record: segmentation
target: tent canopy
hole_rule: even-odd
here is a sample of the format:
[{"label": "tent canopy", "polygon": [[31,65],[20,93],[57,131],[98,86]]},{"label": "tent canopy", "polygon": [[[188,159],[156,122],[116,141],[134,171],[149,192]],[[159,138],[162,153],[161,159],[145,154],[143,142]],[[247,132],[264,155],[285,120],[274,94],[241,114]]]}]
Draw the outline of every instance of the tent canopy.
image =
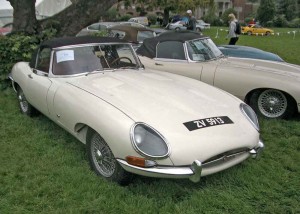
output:
[{"label": "tent canopy", "polygon": [[[37,19],[41,19],[52,16],[57,13],[61,11],[67,7],[72,4],[70,0],[36,0],[36,5],[35,3],[36,9],[36,15]],[[0,0],[0,27],[8,23],[12,23],[13,21],[13,8],[7,0]]]}]

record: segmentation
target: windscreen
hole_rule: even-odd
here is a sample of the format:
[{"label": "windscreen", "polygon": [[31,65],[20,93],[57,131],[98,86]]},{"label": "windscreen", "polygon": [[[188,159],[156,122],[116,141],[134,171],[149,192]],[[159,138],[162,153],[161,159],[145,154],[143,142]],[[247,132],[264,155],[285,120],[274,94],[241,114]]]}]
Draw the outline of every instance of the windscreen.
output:
[{"label": "windscreen", "polygon": [[52,70],[54,75],[69,75],[85,73],[96,71],[103,71],[107,70],[123,68],[123,69],[130,68],[137,68],[139,65],[136,57],[130,45],[126,44],[97,44],[99,45],[83,46],[71,47],[63,49],[59,49],[55,50],[53,58],[53,66]]},{"label": "windscreen", "polygon": [[186,42],[187,44],[188,54],[190,59],[194,61],[204,61],[216,59],[223,56],[222,52],[221,52],[211,39],[207,38],[206,39],[202,39],[194,40]]}]

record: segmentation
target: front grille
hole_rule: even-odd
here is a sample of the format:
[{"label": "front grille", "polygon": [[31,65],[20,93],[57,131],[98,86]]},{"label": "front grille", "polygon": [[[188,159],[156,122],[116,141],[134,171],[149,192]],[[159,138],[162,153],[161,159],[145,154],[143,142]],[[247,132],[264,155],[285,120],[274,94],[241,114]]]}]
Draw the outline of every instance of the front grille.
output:
[{"label": "front grille", "polygon": [[238,148],[240,149],[236,149],[225,152],[215,156],[211,158],[210,158],[202,163],[203,165],[203,167],[212,167],[231,160],[238,156],[243,155],[241,154],[247,153],[251,150],[247,148]]}]

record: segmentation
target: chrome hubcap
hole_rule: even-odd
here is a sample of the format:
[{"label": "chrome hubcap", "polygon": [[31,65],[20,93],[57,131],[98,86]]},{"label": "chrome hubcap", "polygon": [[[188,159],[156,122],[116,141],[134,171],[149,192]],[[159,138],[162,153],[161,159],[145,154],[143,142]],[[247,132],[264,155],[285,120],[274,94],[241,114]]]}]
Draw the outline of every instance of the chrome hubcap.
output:
[{"label": "chrome hubcap", "polygon": [[18,96],[19,103],[22,111],[25,112],[29,111],[28,110],[28,103],[22,91]]},{"label": "chrome hubcap", "polygon": [[265,90],[265,91],[261,93],[258,99],[258,107],[260,111],[263,115],[267,117],[274,118],[282,116],[285,112],[287,108],[287,101],[286,96],[281,92],[276,90],[268,89],[270,90]]},{"label": "chrome hubcap", "polygon": [[99,135],[95,135],[93,139],[92,140],[92,145],[91,149],[92,151],[92,155],[95,165],[97,169],[104,177],[108,177],[112,176],[115,171],[116,163],[113,154],[110,149],[104,141]]}]

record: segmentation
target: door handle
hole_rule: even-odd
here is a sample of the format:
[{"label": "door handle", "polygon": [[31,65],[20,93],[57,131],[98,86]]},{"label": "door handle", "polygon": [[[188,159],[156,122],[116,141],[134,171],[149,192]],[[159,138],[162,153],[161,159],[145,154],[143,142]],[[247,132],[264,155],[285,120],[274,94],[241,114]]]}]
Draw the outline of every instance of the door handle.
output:
[{"label": "door handle", "polygon": [[33,78],[31,74],[28,74],[28,76],[30,79],[34,79]]},{"label": "door handle", "polygon": [[158,66],[163,66],[163,64],[157,63],[154,64]]}]

